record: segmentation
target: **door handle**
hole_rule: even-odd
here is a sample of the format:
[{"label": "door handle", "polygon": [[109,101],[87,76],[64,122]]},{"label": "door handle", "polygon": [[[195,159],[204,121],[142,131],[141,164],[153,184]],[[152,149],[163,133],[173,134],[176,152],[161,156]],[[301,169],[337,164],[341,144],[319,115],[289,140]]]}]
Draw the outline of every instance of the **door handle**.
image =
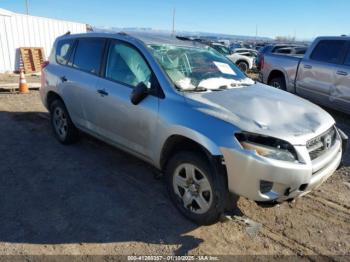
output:
[{"label": "door handle", "polygon": [[103,97],[104,96],[108,96],[108,92],[104,89],[100,89],[96,91],[98,92],[96,93],[98,93]]},{"label": "door handle", "polygon": [[349,74],[347,72],[343,71],[337,71],[337,74],[342,76],[346,76]]},{"label": "door handle", "polygon": [[65,76],[61,76],[60,78],[62,82],[67,82],[68,80]]},{"label": "door handle", "polygon": [[307,69],[312,69],[312,66],[310,65],[304,65],[304,68]]}]

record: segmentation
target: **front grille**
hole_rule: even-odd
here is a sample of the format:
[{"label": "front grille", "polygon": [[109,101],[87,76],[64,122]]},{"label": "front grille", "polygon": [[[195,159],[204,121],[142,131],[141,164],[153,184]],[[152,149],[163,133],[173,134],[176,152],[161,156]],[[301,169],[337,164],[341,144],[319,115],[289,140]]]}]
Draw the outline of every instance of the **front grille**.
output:
[{"label": "front grille", "polygon": [[335,127],[333,127],[329,129],[329,130],[322,134],[312,139],[307,142],[307,147],[311,160],[313,160],[321,156],[325,153],[335,144],[336,140],[336,136],[337,132],[336,133]]}]

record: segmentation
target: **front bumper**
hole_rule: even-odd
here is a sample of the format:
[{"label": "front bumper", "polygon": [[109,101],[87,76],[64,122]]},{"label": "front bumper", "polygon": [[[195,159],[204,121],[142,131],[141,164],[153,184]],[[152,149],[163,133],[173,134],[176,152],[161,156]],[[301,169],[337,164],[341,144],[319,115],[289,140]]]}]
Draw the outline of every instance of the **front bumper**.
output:
[{"label": "front bumper", "polygon": [[[298,197],[308,193],[319,186],[332,175],[341,163],[342,153],[342,144],[339,138],[329,151],[317,159],[311,161],[308,155],[307,148],[302,146],[296,147],[297,153],[309,159],[304,163],[293,163],[265,158],[258,155],[253,152],[242,149],[238,149],[221,148],[227,170],[229,191],[252,200],[262,202],[268,202],[273,201],[280,202]],[[262,192],[261,185],[266,182],[270,183],[271,187],[267,192]]]}]

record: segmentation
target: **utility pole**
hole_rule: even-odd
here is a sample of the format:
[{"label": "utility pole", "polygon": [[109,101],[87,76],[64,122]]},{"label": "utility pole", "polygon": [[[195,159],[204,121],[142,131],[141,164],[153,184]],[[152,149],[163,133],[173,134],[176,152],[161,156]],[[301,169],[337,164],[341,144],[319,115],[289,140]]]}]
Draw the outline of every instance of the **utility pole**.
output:
[{"label": "utility pole", "polygon": [[26,12],[27,15],[29,15],[29,4],[28,0],[25,0]]},{"label": "utility pole", "polygon": [[175,18],[176,10],[174,7],[173,11],[173,15],[172,28],[172,34],[174,37],[175,33]]}]

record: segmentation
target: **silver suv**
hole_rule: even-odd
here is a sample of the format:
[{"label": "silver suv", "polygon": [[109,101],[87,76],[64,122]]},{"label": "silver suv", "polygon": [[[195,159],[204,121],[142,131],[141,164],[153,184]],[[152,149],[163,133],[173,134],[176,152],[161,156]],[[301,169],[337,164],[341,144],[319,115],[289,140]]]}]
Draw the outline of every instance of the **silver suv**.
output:
[{"label": "silver suv", "polygon": [[341,132],[336,128],[334,119],[318,106],[291,94],[253,81],[247,77],[228,59],[207,46],[170,37],[144,34],[132,35],[123,33],[115,34],[90,33],[77,35],[65,35],[56,40],[49,60],[43,68],[41,95],[44,104],[50,112],[54,134],[61,143],[68,144],[76,141],[80,130],[118,147],[150,163],[163,172],[171,199],[180,211],[188,218],[200,224],[213,224],[226,209],[233,205],[234,194],[260,202],[280,202],[306,194],[324,182],[340,165],[342,154]]}]

